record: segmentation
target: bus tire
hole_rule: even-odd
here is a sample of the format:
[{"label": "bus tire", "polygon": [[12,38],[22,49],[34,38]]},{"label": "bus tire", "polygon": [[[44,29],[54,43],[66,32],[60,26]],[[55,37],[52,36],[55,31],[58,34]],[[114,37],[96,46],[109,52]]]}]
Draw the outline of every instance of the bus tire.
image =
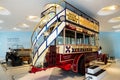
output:
[{"label": "bus tire", "polygon": [[104,64],[106,65],[108,61],[108,59],[106,55],[104,57]]},{"label": "bus tire", "polygon": [[84,58],[82,58],[79,60],[78,67],[78,73],[83,74],[81,75],[85,75],[85,65]]},{"label": "bus tire", "polygon": [[31,58],[28,60],[28,64],[30,64],[32,62]]}]

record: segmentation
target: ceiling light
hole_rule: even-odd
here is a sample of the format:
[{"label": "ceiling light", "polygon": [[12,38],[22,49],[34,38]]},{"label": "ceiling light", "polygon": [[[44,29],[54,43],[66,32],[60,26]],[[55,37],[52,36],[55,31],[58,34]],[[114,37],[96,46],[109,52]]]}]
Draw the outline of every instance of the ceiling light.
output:
[{"label": "ceiling light", "polygon": [[20,31],[22,29],[14,27],[13,30]]},{"label": "ceiling light", "polygon": [[108,7],[107,7],[104,9],[113,10],[117,9],[118,6],[114,5],[113,5]]},{"label": "ceiling light", "polygon": [[33,22],[39,22],[40,20],[41,19],[37,16],[27,16],[26,19]]},{"label": "ceiling light", "polygon": [[5,21],[1,20],[0,19],[0,23],[3,23]]},{"label": "ceiling light", "polygon": [[112,14],[116,12],[120,9],[120,5],[111,5],[113,6],[108,6],[103,8],[100,10],[99,10],[97,14],[100,15],[108,15]]},{"label": "ceiling light", "polygon": [[114,31],[116,32],[120,32],[120,29],[116,30]]},{"label": "ceiling light", "polygon": [[30,26],[24,23],[22,24],[20,24],[19,27],[24,28],[29,28]]},{"label": "ceiling light", "polygon": [[5,8],[0,6],[0,14],[3,15],[10,15],[10,12],[6,9]]},{"label": "ceiling light", "polygon": [[116,17],[111,19],[107,22],[115,23],[113,22],[120,22],[120,17]]},{"label": "ceiling light", "polygon": [[114,29],[120,28],[120,25],[116,25],[116,26],[111,27]]},{"label": "ceiling light", "polygon": [[101,9],[104,11],[111,11],[119,9],[120,7],[119,5],[111,5],[113,6],[108,6]]}]

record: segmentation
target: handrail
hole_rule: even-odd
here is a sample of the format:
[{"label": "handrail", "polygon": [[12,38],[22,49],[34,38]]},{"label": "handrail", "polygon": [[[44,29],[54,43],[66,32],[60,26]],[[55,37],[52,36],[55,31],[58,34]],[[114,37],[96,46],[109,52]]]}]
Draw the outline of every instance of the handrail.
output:
[{"label": "handrail", "polygon": [[37,25],[36,24],[33,30],[33,32],[31,38],[31,42],[32,44],[32,39],[36,29],[40,26],[39,25],[46,16],[44,17],[43,17]]},{"label": "handrail", "polygon": [[[58,27],[55,28],[50,35],[46,38],[44,42],[43,42],[42,43],[38,48],[36,52],[35,51],[35,56],[38,50],[41,46],[43,43],[47,41],[47,40],[53,32],[57,29],[58,29],[58,28],[62,23],[63,22],[65,21],[62,21],[58,26]],[[49,45],[46,44],[46,48],[40,53],[43,53],[44,52],[47,47],[48,49],[48,46],[52,43],[51,41]],[[42,54],[39,54],[38,57],[35,62],[36,64],[36,62]],[[56,39],[52,40],[53,41]],[[57,36],[58,36],[58,35],[57,34]]]},{"label": "handrail", "polygon": [[[51,13],[48,13],[48,14],[41,19],[41,20],[35,27],[32,34],[31,38],[31,42],[32,44],[32,39],[34,34],[36,30],[39,26],[41,23],[47,16],[48,15]],[[38,34],[40,32],[39,30]],[[44,25],[43,24],[43,26],[44,26]]]},{"label": "handrail", "polygon": [[[39,31],[38,36],[41,30],[46,26],[47,26],[48,23],[50,27],[53,24],[53,21],[52,24],[49,24],[51,20],[54,19],[52,18],[50,21],[47,22],[46,25],[44,25],[44,27]],[[31,38],[31,45],[32,45],[32,38],[36,29],[38,28],[39,25],[36,26],[33,32],[33,33]],[[56,16],[57,16],[57,18],[61,16],[58,16],[58,14],[60,14],[61,12],[65,10],[60,11]],[[64,0],[60,0],[59,4],[65,1]],[[37,60],[38,60],[38,56],[37,59],[35,59],[35,65]],[[53,32],[53,30],[57,29],[57,27],[55,27],[52,31]],[[40,22],[41,23],[44,17],[42,19]],[[47,45],[45,49],[48,47]],[[36,51],[38,51],[39,48]],[[58,26],[61,25],[59,24]],[[52,33],[49,33],[52,34]],[[49,37],[46,37],[49,38]],[[35,53],[36,54],[36,52]],[[40,55],[39,56],[40,57]],[[49,13],[48,13],[49,14]],[[55,17],[55,16],[54,16]],[[55,21],[54,22],[55,22]],[[56,24],[57,25],[57,24]],[[57,35],[58,36],[58,35]],[[36,37],[35,37],[36,38]],[[56,38],[56,37],[55,38]],[[40,46],[39,46],[40,47]],[[44,50],[43,50],[44,51]],[[42,54],[41,54],[42,55]]]},{"label": "handrail", "polygon": [[[36,29],[40,26],[39,25],[45,17],[43,17],[41,21],[37,24],[33,30],[33,32],[31,38],[31,46],[32,44],[32,38]],[[61,0],[57,3],[60,4],[63,2],[65,2],[65,0]],[[49,12],[47,15],[50,14]],[[46,11],[45,9],[44,13]],[[51,5],[51,7],[52,7],[52,6]]]},{"label": "handrail", "polygon": [[[65,11],[65,9],[63,10],[55,16],[51,19],[53,19],[57,16],[64,11]],[[38,50],[39,49],[36,50],[34,56]],[[43,41],[40,46],[38,48],[42,45]],[[35,42],[34,46],[36,44]],[[55,30],[55,29],[54,28],[54,30]]]},{"label": "handrail", "polygon": [[56,8],[56,6],[52,6],[48,8],[41,13],[41,17],[43,17],[44,13],[45,12],[53,7],[54,8]]},{"label": "handrail", "polygon": [[47,15],[49,15],[51,13],[49,13],[45,16],[43,17],[42,18],[38,24],[37,24],[33,30],[33,32],[31,38],[31,44],[32,42],[32,38],[36,30],[44,19],[45,19]]},{"label": "handrail", "polygon": [[[66,9],[64,9],[57,14],[49,21],[43,26],[48,26],[46,25],[49,24],[50,22],[51,21],[62,12]],[[44,27],[39,31],[38,36],[39,34],[43,29]],[[40,38],[43,33],[42,32],[38,39]],[[35,43],[34,46],[36,43],[35,41]],[[50,26],[51,26],[51,25],[50,24]],[[45,31],[46,31],[46,30],[45,29]],[[35,39],[34,38],[34,40],[35,40]],[[33,45],[33,44],[32,43],[32,45]]]}]

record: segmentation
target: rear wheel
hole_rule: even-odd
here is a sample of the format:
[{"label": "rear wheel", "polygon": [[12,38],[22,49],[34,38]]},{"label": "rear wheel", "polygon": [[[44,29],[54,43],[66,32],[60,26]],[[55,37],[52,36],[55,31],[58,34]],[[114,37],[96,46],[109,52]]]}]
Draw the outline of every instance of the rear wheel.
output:
[{"label": "rear wheel", "polygon": [[103,61],[104,59],[104,64],[107,64],[108,60],[107,55],[106,57],[105,53],[103,59],[104,57]]},{"label": "rear wheel", "polygon": [[31,60],[33,59],[29,58],[28,63],[29,64],[33,61]]},{"label": "rear wheel", "polygon": [[81,75],[85,75],[85,65],[84,58],[82,58],[79,60],[78,67],[78,73],[83,74]]},{"label": "rear wheel", "polygon": [[8,56],[7,53],[5,57],[7,63],[8,60]]}]

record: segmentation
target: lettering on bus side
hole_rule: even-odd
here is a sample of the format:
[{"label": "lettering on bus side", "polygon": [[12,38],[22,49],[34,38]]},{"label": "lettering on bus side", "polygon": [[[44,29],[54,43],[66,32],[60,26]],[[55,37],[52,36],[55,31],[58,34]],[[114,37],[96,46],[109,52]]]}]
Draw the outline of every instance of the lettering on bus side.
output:
[{"label": "lettering on bus side", "polygon": [[69,10],[67,10],[67,19],[75,23],[78,23],[78,15],[73,12]]},{"label": "lettering on bus side", "polygon": [[72,48],[72,52],[81,52],[88,51],[92,51],[92,48]]},{"label": "lettering on bus side", "polygon": [[66,52],[65,50],[66,53],[79,52],[92,51],[92,48],[74,48],[71,46],[66,46]]},{"label": "lettering on bus side", "polygon": [[71,53],[71,46],[66,46],[66,51],[64,52],[68,53]]}]

